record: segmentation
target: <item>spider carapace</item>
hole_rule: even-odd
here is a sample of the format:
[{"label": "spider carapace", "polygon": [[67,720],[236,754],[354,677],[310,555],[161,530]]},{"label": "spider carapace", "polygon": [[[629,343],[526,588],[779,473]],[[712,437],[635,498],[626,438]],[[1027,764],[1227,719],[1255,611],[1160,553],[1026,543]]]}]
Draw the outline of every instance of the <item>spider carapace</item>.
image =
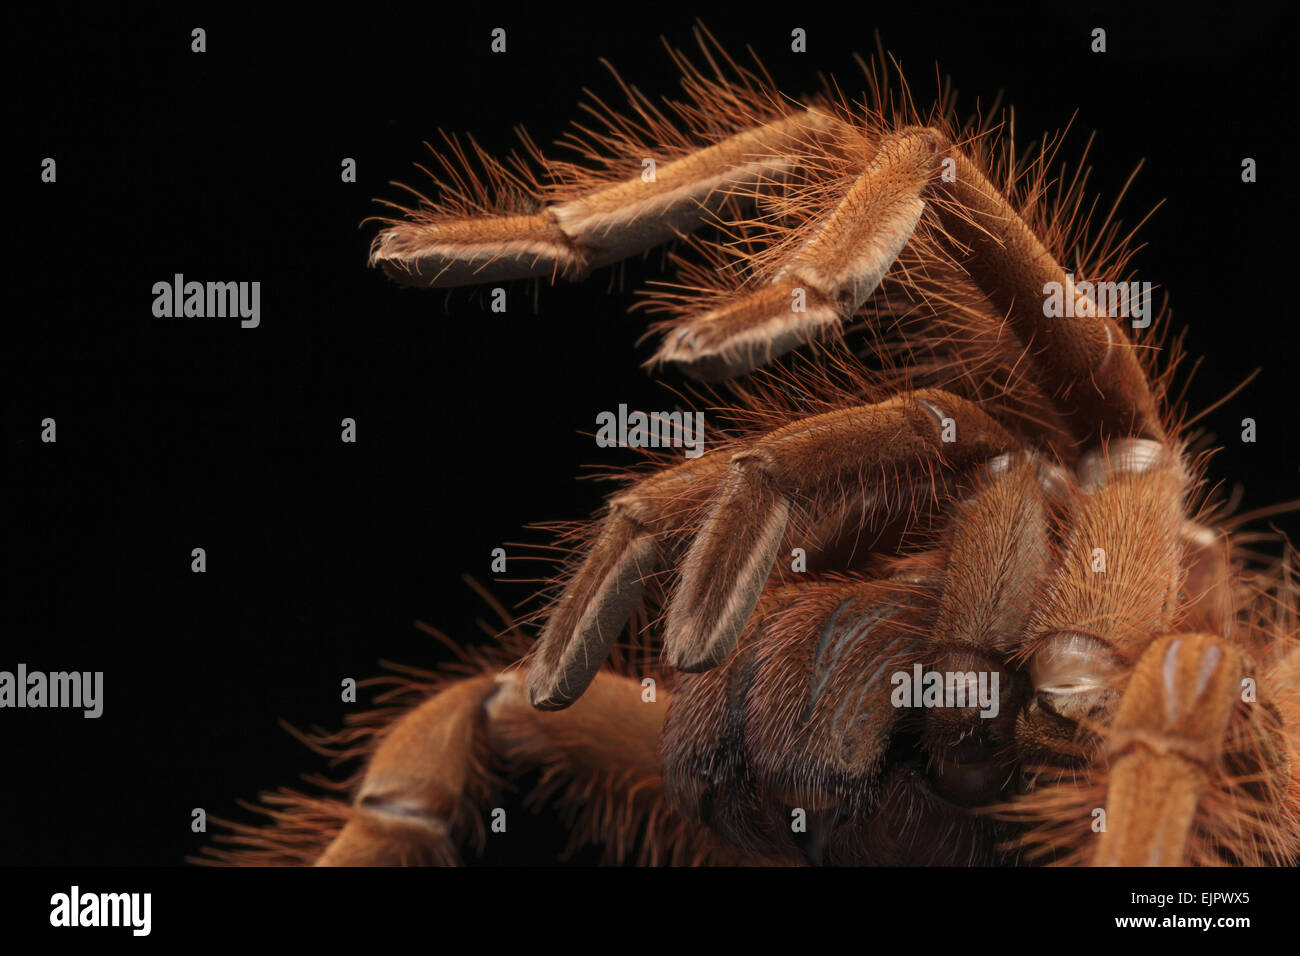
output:
[{"label": "spider carapace", "polygon": [[548,160],[525,136],[523,153],[502,162],[447,136],[432,197],[381,221],[371,262],[403,285],[445,287],[530,278],[580,280],[596,269],[673,241],[679,277],[646,297],[661,343],[648,364],[706,382],[719,419],[700,458],[656,456],[629,472],[598,518],[556,534],[569,554],[534,615],[514,623],[494,648],[466,651],[460,669],[396,682],[394,704],[317,744],[364,760],[347,803],[284,791],[270,797],[271,828],[235,827],[226,862],[449,863],[485,832],[484,816],[508,776],[541,769],[533,801],[567,812],[575,844],[602,843],[610,859],[652,863],[1013,864],[1294,864],[1300,845],[1298,661],[1290,559],[1252,563],[1233,540],[1234,525],[1201,494],[1204,453],[1191,451],[1167,392],[1174,364],[1158,342],[1170,319],[1131,278],[1132,234],[1084,198],[1085,171],[1056,168],[1057,137],[1018,155],[1007,122],[957,119],[946,85],[926,113],[880,61],[865,65],[867,96],[790,100],[701,35],[704,69],[676,53],[685,95],[660,106],[625,85],[630,107],[621,115],[594,99],[566,141],[575,161]]}]

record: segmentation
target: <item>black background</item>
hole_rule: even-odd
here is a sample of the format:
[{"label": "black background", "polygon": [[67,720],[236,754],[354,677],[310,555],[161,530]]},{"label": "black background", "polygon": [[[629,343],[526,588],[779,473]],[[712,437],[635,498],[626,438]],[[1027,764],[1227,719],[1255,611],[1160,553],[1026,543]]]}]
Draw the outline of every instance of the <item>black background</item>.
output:
[{"label": "black background", "polygon": [[[476,641],[476,618],[492,616],[460,578],[471,573],[512,607],[532,592],[528,583],[492,583],[488,553],[505,542],[546,540],[529,523],[586,516],[605,492],[583,468],[621,460],[586,437],[600,409],[671,407],[675,371],[655,382],[639,366],[654,346],[635,346],[646,319],[626,309],[660,268],[659,255],[567,287],[511,285],[508,313],[492,314],[482,293],[401,290],[365,265],[375,198],[401,198],[391,180],[422,184],[415,167],[439,129],[471,133],[494,154],[515,147],[514,124],[549,145],[574,117],[583,86],[619,102],[603,56],[652,97],[677,92],[660,36],[685,49],[697,15],[738,58],[750,44],[785,91],[816,92],[823,71],[854,91],[862,85],[850,53],[871,54],[877,27],[923,100],[934,90],[935,62],[956,81],[966,110],[1005,89],[1022,138],[1077,123],[1064,154],[1075,157],[1094,128],[1094,188],[1109,202],[1140,158],[1148,161],[1123,208],[1129,223],[1166,198],[1146,230],[1139,276],[1169,290],[1191,354],[1208,356],[1188,395],[1194,411],[1213,403],[1258,366],[1264,375],[1205,421],[1227,444],[1210,478],[1243,487],[1243,510],[1295,497],[1297,469],[1290,277],[1295,178],[1280,132],[1294,109],[1294,56],[1278,3],[1148,11],[1086,4],[1001,11],[926,4],[669,9],[628,3],[593,9],[428,4],[234,15],[225,6],[46,13],[12,27],[27,66],[13,86],[21,133],[11,142],[12,190],[29,211],[10,220],[17,246],[4,350],[6,475],[6,600],[0,668],[104,670],[105,716],[89,721],[72,711],[9,710],[0,715],[0,864],[178,865],[206,839],[190,832],[190,809],[251,820],[234,803],[323,765],[276,724],[338,726],[351,706],[339,702],[339,680],[376,674],[380,657],[426,667],[448,656],[413,621]],[[262,326],[246,331],[233,320],[154,319],[151,286],[179,272],[198,280],[262,281]],[[546,862],[564,841],[558,828],[520,817],[509,845],[492,848],[490,862]],[[1237,441],[1244,416],[1259,421],[1258,444]],[[1092,27],[1108,29],[1108,53],[1088,52]],[[343,416],[358,420],[358,444],[338,441]],[[789,52],[791,28],[808,30],[808,54]],[[1242,157],[1258,159],[1259,183],[1240,182]],[[58,184],[40,183],[40,160],[57,158]],[[489,32],[508,30],[508,54],[489,53]],[[58,444],[39,442],[42,418],[57,419]],[[207,549],[207,574],[190,573],[191,548]],[[359,183],[340,182],[342,158],[357,159]],[[192,27],[207,29],[207,53],[190,53]]]}]

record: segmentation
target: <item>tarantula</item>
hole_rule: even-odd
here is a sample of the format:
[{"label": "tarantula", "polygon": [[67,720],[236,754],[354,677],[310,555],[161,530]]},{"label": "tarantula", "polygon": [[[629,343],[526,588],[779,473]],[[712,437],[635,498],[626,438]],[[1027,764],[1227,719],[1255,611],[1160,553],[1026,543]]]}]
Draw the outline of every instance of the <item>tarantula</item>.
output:
[{"label": "tarantula", "polygon": [[[219,859],[364,864],[454,862],[505,772],[542,768],[536,799],[567,807],[577,842],[602,841],[611,858],[663,862],[939,864],[1041,862],[1132,865],[1283,864],[1300,854],[1300,719],[1291,566],[1252,567],[1208,506],[1194,506],[1204,455],[1192,453],[1166,397],[1173,362],[1156,375],[1154,339],[1097,290],[1126,279],[1133,245],[1111,213],[1096,226],[1081,171],[1055,175],[1056,138],[1019,157],[1003,123],[956,120],[948,87],[925,115],[880,62],[864,65],[870,94],[858,104],[831,90],[801,103],[779,95],[764,76],[736,65],[705,35],[706,74],[675,52],[686,96],[662,109],[628,86],[629,113],[588,105],[600,128],[577,125],[567,140],[582,162],[549,162],[524,135],[525,154],[501,162],[448,136],[437,197],[382,221],[371,262],[404,285],[444,287],[526,278],[581,279],[595,269],[678,239],[681,279],[649,296],[664,338],[654,358],[720,390],[733,427],[700,458],[672,463],[665,453],[626,479],[599,519],[564,531],[572,556],[547,593],[536,644],[514,625],[497,651],[465,653],[464,675],[400,681],[393,694],[422,702],[379,712],[314,743],[340,756],[367,756],[351,805],[283,791],[269,798],[274,828],[233,825],[239,849],[212,852]],[[1047,308],[1049,289],[1065,297],[1068,316]],[[936,693],[899,692],[914,679]]]}]

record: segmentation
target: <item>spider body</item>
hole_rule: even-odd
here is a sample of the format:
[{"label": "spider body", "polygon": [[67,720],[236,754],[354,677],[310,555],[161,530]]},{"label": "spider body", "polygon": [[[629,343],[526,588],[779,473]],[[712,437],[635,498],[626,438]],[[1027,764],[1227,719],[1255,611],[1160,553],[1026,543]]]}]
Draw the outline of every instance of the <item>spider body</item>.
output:
[{"label": "spider body", "polygon": [[[399,687],[419,704],[317,741],[343,755],[367,757],[351,806],[280,793],[272,832],[236,826],[234,859],[350,863],[453,862],[460,842],[484,828],[477,810],[500,785],[498,772],[542,768],[537,800],[569,807],[575,842],[601,841],[612,858],[664,862],[949,864],[1039,862],[1146,865],[1294,863],[1300,850],[1297,670],[1290,567],[1249,568],[1212,511],[1197,504],[1201,458],[1189,452],[1166,400],[1167,380],[1129,338],[1147,327],[1080,291],[1073,278],[1124,283],[1133,248],[1112,217],[1092,223],[1079,174],[1055,178],[1051,143],[1024,157],[987,121],[956,122],[949,93],[924,117],[871,68],[867,101],[790,101],[701,41],[713,78],[680,59],[687,98],[665,113],[630,89],[630,118],[592,105],[604,131],[578,126],[570,141],[584,163],[549,162],[525,139],[540,179],[522,158],[500,163],[449,138],[439,196],[384,222],[371,261],[403,284],[439,287],[530,277],[574,278],[677,237],[696,255],[646,305],[667,315],[653,366],[671,365],[722,390],[732,428],[702,456],[631,473],[599,518],[560,536],[572,554],[548,593],[537,641],[513,628],[497,653],[467,658],[467,676]],[[1072,308],[1044,306],[1053,287]]]}]

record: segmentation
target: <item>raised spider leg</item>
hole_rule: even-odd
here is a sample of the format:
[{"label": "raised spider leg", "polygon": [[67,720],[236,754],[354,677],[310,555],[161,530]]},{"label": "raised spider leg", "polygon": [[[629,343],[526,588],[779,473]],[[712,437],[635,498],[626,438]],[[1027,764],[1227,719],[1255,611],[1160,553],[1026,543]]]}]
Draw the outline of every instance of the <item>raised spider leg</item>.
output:
[{"label": "raised spider leg", "polygon": [[640,176],[593,188],[529,214],[484,214],[470,217],[411,213],[405,221],[393,222],[375,238],[370,261],[399,283],[428,287],[446,287],[534,277],[581,279],[593,268],[616,262],[695,230],[730,198],[751,195],[757,184],[790,167],[804,142],[830,128],[835,121],[825,113],[808,109],[732,136],[659,167],[651,180]]},{"label": "raised spider leg", "polygon": [[[857,140],[864,167],[824,223],[814,223],[788,262],[776,269],[766,285],[740,294],[730,303],[675,324],[655,360],[671,360],[704,378],[738,375],[785,352],[853,314],[875,288],[915,230],[928,203],[933,206],[938,236],[1008,320],[1031,355],[1039,386],[1055,400],[1078,441],[1087,447],[1104,438],[1132,436],[1161,440],[1165,437],[1150,389],[1124,330],[1096,304],[1078,294],[1069,277],[998,189],[939,130],[915,127]],[[798,155],[814,140],[830,150],[843,150],[851,127],[828,111],[782,107],[784,115],[667,162],[654,179],[635,178],[566,193],[564,200],[529,214],[485,213],[467,216],[420,211],[380,232],[371,259],[397,281],[430,286],[448,286],[544,275],[580,277],[595,266],[617,261],[694,229],[729,200],[750,199],[802,163]],[[1056,282],[1075,307],[1076,318],[1050,318],[1044,307],[1047,284]],[[801,292],[804,312],[793,307]]]},{"label": "raised spider leg", "polygon": [[[873,156],[863,156],[866,167],[827,219],[808,228],[808,238],[764,286],[740,293],[723,305],[672,324],[654,361],[673,361],[698,378],[713,379],[740,375],[782,354],[852,315],[870,296],[915,231],[927,206],[934,209],[934,240],[958,261],[1004,315],[1031,355],[1039,386],[1053,399],[1077,438],[1086,448],[1104,438],[1133,436],[1161,440],[1165,437],[1148,383],[1125,332],[1100,306],[1078,294],[1071,279],[1005,197],[940,130],[915,127],[883,135]],[[1045,312],[1048,283],[1056,283],[1074,304],[1074,318],[1051,318]],[[804,292],[807,312],[793,312],[790,306],[795,291]],[[946,166],[954,175],[938,174]]]},{"label": "raised spider leg", "polygon": [[[1071,280],[1014,208],[961,151],[950,146],[944,157],[952,160],[955,174],[951,183],[940,177],[933,183],[935,211],[957,253],[968,250],[967,269],[995,305],[1008,316],[1012,326],[1031,353],[1043,391],[1054,398],[1078,440],[1088,446],[1103,438],[1132,436],[1162,441],[1165,437],[1151,392],[1128,338],[1115,320],[1076,292]],[[1076,302],[1075,318],[1049,318],[1044,307],[1047,283],[1059,283],[1065,296]]]},{"label": "raised spider leg", "polygon": [[864,137],[853,137],[852,146],[871,152],[856,158],[866,167],[844,191],[831,215],[814,227],[764,285],[740,293],[723,304],[674,324],[651,363],[672,362],[696,378],[713,381],[746,373],[850,318],[873,293],[914,231],[926,206],[920,197],[937,165],[937,141],[927,130],[909,129],[887,134],[874,143]]}]

